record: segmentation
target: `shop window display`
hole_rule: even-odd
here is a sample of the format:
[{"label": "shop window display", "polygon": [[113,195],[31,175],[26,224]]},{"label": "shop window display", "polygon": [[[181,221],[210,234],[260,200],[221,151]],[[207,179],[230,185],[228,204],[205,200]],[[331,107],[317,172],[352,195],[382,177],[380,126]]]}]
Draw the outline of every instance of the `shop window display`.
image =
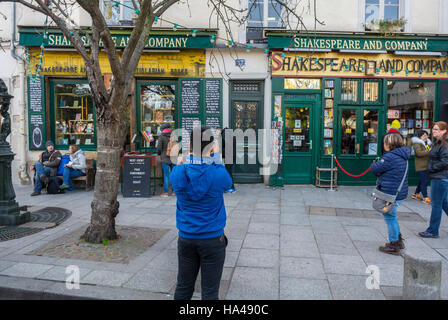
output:
[{"label": "shop window display", "polygon": [[175,85],[146,85],[141,87],[141,132],[144,138],[143,143],[143,148],[152,148],[156,147],[156,141],[161,132],[160,126],[165,123],[170,124],[172,129],[174,129],[175,119]]},{"label": "shop window display", "polygon": [[94,106],[90,91],[88,84],[73,83],[75,84],[56,84],[54,89],[56,129],[56,145],[68,147],[71,144],[76,144],[82,147],[96,144],[95,137]]},{"label": "shop window display", "polygon": [[433,124],[435,99],[435,82],[403,81],[388,81],[387,120],[387,130],[389,130],[393,121],[397,119],[400,123],[400,133],[405,137],[407,146],[411,146],[411,139],[417,130],[422,129],[430,133]]}]

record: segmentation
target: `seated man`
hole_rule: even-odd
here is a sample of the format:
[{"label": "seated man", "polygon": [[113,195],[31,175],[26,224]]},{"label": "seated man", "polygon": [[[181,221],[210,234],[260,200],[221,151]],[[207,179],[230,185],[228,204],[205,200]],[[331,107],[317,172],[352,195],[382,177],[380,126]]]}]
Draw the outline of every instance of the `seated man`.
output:
[{"label": "seated man", "polygon": [[56,176],[59,164],[61,160],[61,153],[54,148],[54,143],[50,140],[46,142],[46,150],[40,155],[40,159],[31,167],[31,170],[35,169],[36,172],[35,177],[34,191],[30,196],[36,196],[41,194],[42,185],[42,181],[46,183],[48,182],[48,177],[52,177]]},{"label": "seated man", "polygon": [[73,144],[69,146],[70,158],[70,162],[65,165],[63,175],[63,183],[60,187],[61,190],[66,189],[70,191],[74,191],[74,187],[72,181],[73,178],[75,178],[86,175],[85,171],[86,167],[86,159],[84,153],[77,144]]}]

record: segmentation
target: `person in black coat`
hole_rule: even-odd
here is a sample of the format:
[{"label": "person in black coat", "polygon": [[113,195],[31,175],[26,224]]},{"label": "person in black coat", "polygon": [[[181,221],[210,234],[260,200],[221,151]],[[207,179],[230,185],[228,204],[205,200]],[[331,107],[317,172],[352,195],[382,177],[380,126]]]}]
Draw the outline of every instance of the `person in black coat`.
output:
[{"label": "person in black coat", "polygon": [[[388,228],[389,243],[379,248],[380,251],[391,254],[397,255],[400,253],[400,249],[404,249],[404,244],[397,218],[397,208],[408,195],[408,180],[406,171],[407,163],[410,157],[407,149],[404,145],[404,141],[399,134],[390,134],[385,137],[384,144],[384,149],[386,152],[382,158],[371,166],[371,172],[378,177],[377,189],[384,193],[392,195],[397,195],[394,207],[391,213],[387,214],[383,214],[383,216]],[[398,190],[405,174],[406,176],[400,192]]]},{"label": "person in black coat", "polygon": [[434,124],[432,131],[436,141],[430,150],[427,170],[428,176],[431,180],[431,203],[432,209],[429,227],[423,232],[418,233],[420,236],[426,238],[439,238],[439,229],[441,220],[442,208],[448,216],[448,146],[447,142],[448,136],[448,124],[442,120]]},{"label": "person in black coat", "polygon": [[222,158],[225,165],[226,170],[230,175],[232,179],[232,185],[231,189],[230,189],[225,192],[232,192],[230,193],[236,192],[234,184],[234,179],[232,173],[232,169],[233,165],[236,161],[236,138],[233,134],[233,130],[228,128],[224,128],[221,132],[222,142]]}]

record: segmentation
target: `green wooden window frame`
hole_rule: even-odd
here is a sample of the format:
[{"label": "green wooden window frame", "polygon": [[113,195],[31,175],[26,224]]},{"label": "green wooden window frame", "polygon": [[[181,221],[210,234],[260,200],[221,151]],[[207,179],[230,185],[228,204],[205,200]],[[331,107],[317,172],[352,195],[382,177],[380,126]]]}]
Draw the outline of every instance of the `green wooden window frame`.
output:
[{"label": "green wooden window frame", "polygon": [[[55,143],[55,147],[60,150],[68,150],[70,145],[56,144],[56,115],[55,86],[59,84],[88,84],[88,81],[83,79],[75,80],[61,80],[55,79],[53,80],[49,80],[49,86],[50,90],[49,94],[50,100],[49,106],[50,106],[51,135],[52,139]],[[96,116],[96,109],[92,98],[93,108],[93,139],[93,143],[89,145],[80,145],[81,149],[87,151],[97,151],[97,139]]]}]

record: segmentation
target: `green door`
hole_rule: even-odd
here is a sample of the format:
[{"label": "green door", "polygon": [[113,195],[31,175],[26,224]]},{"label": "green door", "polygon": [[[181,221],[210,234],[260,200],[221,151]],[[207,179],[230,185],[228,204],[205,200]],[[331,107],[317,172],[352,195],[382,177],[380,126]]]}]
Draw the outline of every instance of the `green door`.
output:
[{"label": "green door", "polygon": [[[243,97],[231,100],[232,117],[231,118],[231,128],[234,130],[240,129],[248,136],[243,139],[237,139],[236,143],[237,145],[236,160],[233,166],[233,175],[236,183],[261,183],[263,180],[260,174],[260,164],[258,160],[258,129],[263,129],[262,122],[263,109],[262,106],[262,97]],[[238,152],[238,150],[243,150],[243,152]],[[253,135],[249,134],[253,131]]]},{"label": "green door", "polygon": [[314,182],[314,150],[313,146],[314,136],[316,104],[315,102],[287,102],[285,105],[284,117],[285,121],[284,130],[284,156],[282,169],[284,177],[284,182],[288,184],[310,184]]},{"label": "green door", "polygon": [[[380,132],[383,132],[384,125],[382,119],[384,118],[381,107],[352,107],[344,106],[338,108],[338,119],[339,127],[337,136],[338,142],[338,147],[336,155],[340,163],[345,170],[351,174],[358,175],[364,172],[381,153],[381,136]],[[355,184],[368,183],[374,180],[373,175],[369,173],[359,178],[354,178],[340,172],[338,178],[339,181],[348,184]]]}]

